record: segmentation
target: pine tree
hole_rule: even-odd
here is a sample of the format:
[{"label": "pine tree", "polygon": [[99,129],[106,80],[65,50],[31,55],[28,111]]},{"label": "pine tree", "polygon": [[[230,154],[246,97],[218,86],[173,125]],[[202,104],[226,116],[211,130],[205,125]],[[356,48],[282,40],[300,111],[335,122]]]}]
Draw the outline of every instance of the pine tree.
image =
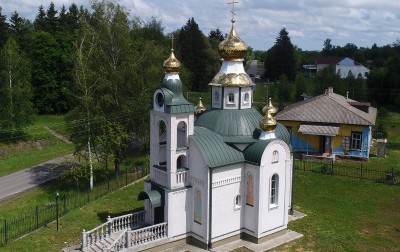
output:
[{"label": "pine tree", "polygon": [[2,15],[1,12],[2,12],[2,8],[0,6],[0,48],[2,48],[5,44],[7,41],[9,37],[9,24],[7,23],[7,19],[6,15]]},{"label": "pine tree", "polygon": [[279,35],[276,40],[275,44],[272,48],[268,50],[266,58],[264,63],[265,69],[265,77],[271,80],[275,80],[279,78],[284,74],[292,82],[295,78],[296,74],[295,70],[296,66],[296,60],[294,52],[294,47],[287,32],[284,27],[279,33]]},{"label": "pine tree", "polygon": [[34,21],[34,27],[36,31],[46,31],[46,13],[42,4],[39,8],[39,12]]}]

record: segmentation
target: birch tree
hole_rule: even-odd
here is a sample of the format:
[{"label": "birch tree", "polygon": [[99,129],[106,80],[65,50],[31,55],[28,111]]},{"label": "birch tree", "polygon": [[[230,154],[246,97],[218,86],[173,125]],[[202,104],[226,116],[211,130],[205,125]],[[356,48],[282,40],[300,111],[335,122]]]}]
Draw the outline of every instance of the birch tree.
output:
[{"label": "birch tree", "polygon": [[0,129],[5,130],[19,129],[32,123],[34,116],[33,104],[31,100],[32,96],[30,81],[30,65],[27,59],[20,51],[16,41],[11,37],[6,43],[0,54]]}]

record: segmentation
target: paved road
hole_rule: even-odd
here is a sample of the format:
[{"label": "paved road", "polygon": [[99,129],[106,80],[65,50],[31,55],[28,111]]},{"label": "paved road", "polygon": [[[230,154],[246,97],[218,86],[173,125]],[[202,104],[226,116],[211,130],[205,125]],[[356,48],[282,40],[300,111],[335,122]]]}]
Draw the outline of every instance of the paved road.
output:
[{"label": "paved road", "polygon": [[61,172],[69,167],[65,161],[72,158],[72,154],[60,157],[54,159],[32,167],[10,174],[6,176],[0,177],[0,201],[34,187],[51,180],[60,176]]},{"label": "paved road", "polygon": [[254,82],[254,78],[257,76],[257,60],[253,60],[250,64],[249,69],[248,67],[247,73],[249,76],[253,78],[253,80]]}]

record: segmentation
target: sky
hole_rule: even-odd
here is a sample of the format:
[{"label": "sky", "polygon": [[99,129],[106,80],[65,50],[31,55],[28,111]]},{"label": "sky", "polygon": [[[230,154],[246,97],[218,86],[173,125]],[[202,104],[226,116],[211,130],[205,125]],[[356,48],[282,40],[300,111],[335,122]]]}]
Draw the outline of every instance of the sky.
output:
[{"label": "sky", "polygon": [[[370,47],[375,43],[379,46],[390,45],[400,39],[400,0],[261,0],[235,0],[235,21],[235,29],[243,41],[255,50],[267,50],[273,46],[280,30],[285,27],[293,44],[304,50],[322,50],[325,39],[330,38],[332,45],[341,46],[352,43],[359,47]],[[148,21],[153,17],[162,22],[166,34],[183,27],[192,16],[206,36],[211,30],[219,28],[223,33],[229,33],[231,25],[232,12],[232,4],[227,4],[233,0],[118,0],[117,2],[126,7],[132,17],[135,16],[139,17],[144,21]],[[0,5],[3,9],[2,14],[8,17],[16,10],[22,17],[33,20],[37,14],[40,5],[47,9],[51,1],[13,0],[0,0]],[[58,11],[63,4],[68,8],[73,1],[78,6],[82,5],[90,9],[89,0],[52,0]]]}]

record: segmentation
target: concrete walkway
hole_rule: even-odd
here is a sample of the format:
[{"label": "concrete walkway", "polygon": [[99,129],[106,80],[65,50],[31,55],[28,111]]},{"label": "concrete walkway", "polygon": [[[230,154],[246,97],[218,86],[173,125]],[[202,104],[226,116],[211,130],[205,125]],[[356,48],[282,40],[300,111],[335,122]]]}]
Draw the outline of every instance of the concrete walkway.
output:
[{"label": "concrete walkway", "polygon": [[22,192],[54,179],[60,176],[63,170],[70,168],[66,161],[72,159],[72,154],[67,154],[69,155],[62,156],[43,163],[11,174],[1,177],[0,178],[0,201],[4,200]]}]

